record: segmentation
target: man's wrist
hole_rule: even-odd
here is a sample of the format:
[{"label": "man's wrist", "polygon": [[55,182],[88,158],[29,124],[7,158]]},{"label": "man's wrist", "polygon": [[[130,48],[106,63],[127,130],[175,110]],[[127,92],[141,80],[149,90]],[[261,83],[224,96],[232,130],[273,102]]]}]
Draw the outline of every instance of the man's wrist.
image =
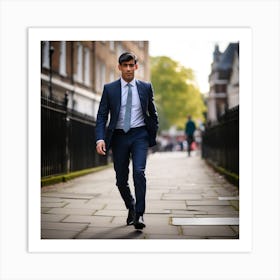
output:
[{"label": "man's wrist", "polygon": [[96,145],[101,142],[105,142],[103,141],[105,140],[101,139],[96,141]]}]

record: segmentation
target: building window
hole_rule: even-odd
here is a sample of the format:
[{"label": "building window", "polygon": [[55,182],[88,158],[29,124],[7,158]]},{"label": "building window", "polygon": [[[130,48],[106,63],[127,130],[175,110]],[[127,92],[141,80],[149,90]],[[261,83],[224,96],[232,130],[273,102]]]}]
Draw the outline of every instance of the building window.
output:
[{"label": "building window", "polygon": [[43,61],[42,66],[45,68],[50,69],[49,53],[50,43],[49,41],[44,41],[43,44]]},{"label": "building window", "polygon": [[98,59],[96,59],[95,71],[96,75],[95,73],[96,88],[96,91],[100,92],[100,75],[99,68],[100,60]]},{"label": "building window", "polygon": [[118,42],[117,47],[117,53],[118,57],[123,53],[126,51],[124,49],[121,42]]},{"label": "building window", "polygon": [[138,73],[137,73],[140,78],[140,79],[144,79],[144,64],[140,62],[138,62]]},{"label": "building window", "polygon": [[216,84],[215,87],[215,92],[218,93],[225,93],[226,91],[226,84]]},{"label": "building window", "polygon": [[110,78],[109,76],[110,81],[108,82],[111,82],[115,80],[115,77],[114,70],[111,70],[110,73]]},{"label": "building window", "polygon": [[110,48],[111,49],[109,50],[114,52],[115,48],[115,42],[114,41],[110,41],[109,44]]},{"label": "building window", "polygon": [[106,81],[106,68],[104,62],[99,59],[97,59],[96,64],[96,90],[99,92],[101,92]]},{"label": "building window", "polygon": [[63,76],[67,76],[66,69],[66,43],[65,41],[61,41],[60,44],[60,50],[59,67],[59,74]]},{"label": "building window", "polygon": [[139,41],[138,44],[140,48],[144,48],[144,41]]},{"label": "building window", "polygon": [[84,81],[83,80],[82,74],[83,68],[83,46],[79,43],[78,42],[77,51],[77,67],[76,80],[80,82]]},{"label": "building window", "polygon": [[87,86],[91,85],[90,84],[90,50],[87,48],[85,48],[85,62],[84,73],[85,73],[84,75],[85,79],[84,81]]},{"label": "building window", "polygon": [[104,63],[102,63],[101,66],[101,90],[106,81],[106,68]]}]

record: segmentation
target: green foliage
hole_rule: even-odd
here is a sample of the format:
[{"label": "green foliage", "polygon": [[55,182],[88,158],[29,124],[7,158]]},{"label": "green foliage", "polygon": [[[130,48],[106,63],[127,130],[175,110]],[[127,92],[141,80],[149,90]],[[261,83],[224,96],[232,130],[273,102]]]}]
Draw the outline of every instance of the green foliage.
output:
[{"label": "green foliage", "polygon": [[151,57],[151,78],[155,93],[155,99],[159,115],[160,123],[160,130],[167,129],[174,125],[179,129],[184,129],[187,115],[192,115],[193,120],[199,119],[204,122],[204,113],[206,109],[202,96],[196,84],[194,74],[192,69],[188,69],[184,67],[177,62],[166,56],[162,56],[160,57]]}]

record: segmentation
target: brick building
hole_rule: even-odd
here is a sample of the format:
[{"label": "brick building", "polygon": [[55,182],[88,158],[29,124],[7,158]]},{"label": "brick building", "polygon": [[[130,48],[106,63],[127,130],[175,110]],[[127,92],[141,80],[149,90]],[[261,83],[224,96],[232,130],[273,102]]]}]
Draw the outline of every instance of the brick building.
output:
[{"label": "brick building", "polygon": [[139,67],[135,74],[137,79],[150,80],[149,55],[149,41],[43,41],[41,44],[41,95],[50,100],[64,101],[67,95],[69,108],[90,116],[96,117],[100,99],[104,84],[119,78],[120,74],[117,66],[119,55],[125,51],[132,51],[137,55]]}]

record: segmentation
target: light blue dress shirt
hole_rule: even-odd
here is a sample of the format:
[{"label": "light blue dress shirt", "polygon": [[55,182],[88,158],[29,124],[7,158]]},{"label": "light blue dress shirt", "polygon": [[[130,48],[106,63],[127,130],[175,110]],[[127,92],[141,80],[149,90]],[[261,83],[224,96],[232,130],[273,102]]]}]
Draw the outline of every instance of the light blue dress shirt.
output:
[{"label": "light blue dress shirt", "polygon": [[[145,125],[144,119],[143,115],[139,96],[137,88],[135,79],[134,79],[130,82],[131,85],[132,95],[132,99],[131,120],[131,128],[139,127]],[[116,127],[118,129],[123,129],[125,112],[127,96],[128,94],[128,88],[126,80],[125,82],[121,77],[121,106],[120,110],[119,117]]]}]

